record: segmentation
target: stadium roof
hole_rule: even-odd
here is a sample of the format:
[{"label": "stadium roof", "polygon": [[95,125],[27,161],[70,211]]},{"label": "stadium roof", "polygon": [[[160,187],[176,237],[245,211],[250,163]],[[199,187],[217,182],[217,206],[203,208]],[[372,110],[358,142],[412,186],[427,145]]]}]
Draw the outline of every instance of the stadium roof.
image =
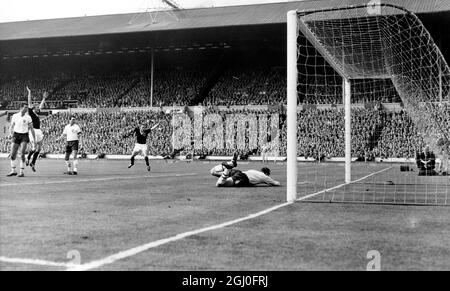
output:
[{"label": "stadium roof", "polygon": [[[304,1],[225,7],[192,9],[173,11],[169,14],[161,12],[156,15],[156,23],[152,23],[149,15],[145,13],[121,14],[111,15],[56,19],[18,22],[0,23],[0,41],[12,40],[96,35],[126,33],[189,29],[271,24],[281,24],[286,22],[286,12],[293,9],[305,10],[337,7],[367,3],[367,0],[329,0],[315,1]],[[450,11],[450,1],[434,0],[383,0],[383,2],[401,6],[417,14]]]}]

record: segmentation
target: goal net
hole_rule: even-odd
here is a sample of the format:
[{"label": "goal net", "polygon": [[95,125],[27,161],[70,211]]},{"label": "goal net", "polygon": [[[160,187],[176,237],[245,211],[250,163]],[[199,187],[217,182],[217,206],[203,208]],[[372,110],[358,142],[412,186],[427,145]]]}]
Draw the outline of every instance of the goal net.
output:
[{"label": "goal net", "polygon": [[[450,68],[430,34],[416,15],[402,8],[386,4],[368,6],[363,5],[303,12],[294,11],[288,14],[288,167],[288,200],[300,199],[310,201],[449,205],[450,177],[445,175],[448,170],[448,157],[450,133]],[[297,157],[306,162],[297,164]]]}]

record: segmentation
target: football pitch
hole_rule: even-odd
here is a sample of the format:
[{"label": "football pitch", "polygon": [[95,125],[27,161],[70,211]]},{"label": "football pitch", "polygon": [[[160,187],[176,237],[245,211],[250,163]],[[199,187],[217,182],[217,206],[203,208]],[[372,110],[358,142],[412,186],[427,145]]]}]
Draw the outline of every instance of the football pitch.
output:
[{"label": "football pitch", "polygon": [[[36,174],[27,168],[25,178],[6,178],[9,168],[9,161],[3,158],[0,162],[0,270],[177,270],[184,271],[207,270],[366,270],[369,261],[367,253],[374,250],[381,254],[381,270],[450,270],[450,214],[447,201],[448,193],[448,177],[429,177],[419,183],[415,173],[399,173],[397,167],[385,164],[353,165],[353,185],[344,185],[343,164],[299,164],[299,198],[305,199],[295,203],[286,203],[286,164],[271,164],[272,176],[284,186],[271,188],[215,188],[216,178],[208,174],[215,162],[178,162],[152,161],[152,172],[147,173],[144,162],[139,160],[133,168],[127,169],[128,161],[81,160],[78,176],[64,176],[65,166],[62,160],[39,160]],[[263,163],[240,163],[239,169],[260,169]],[[349,203],[308,203],[317,202],[353,202]]]}]

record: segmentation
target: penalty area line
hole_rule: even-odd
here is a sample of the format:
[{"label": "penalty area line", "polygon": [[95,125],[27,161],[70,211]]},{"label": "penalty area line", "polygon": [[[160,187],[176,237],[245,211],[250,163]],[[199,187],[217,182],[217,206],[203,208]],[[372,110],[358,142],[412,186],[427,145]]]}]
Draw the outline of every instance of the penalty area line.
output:
[{"label": "penalty area line", "polygon": [[[99,268],[116,262],[117,261],[134,256],[138,254],[157,247],[173,242],[181,240],[185,238],[203,233],[220,229],[253,219],[254,219],[277,210],[294,204],[296,202],[287,202],[250,215],[244,217],[208,227],[183,233],[167,238],[155,241],[139,246],[114,254],[102,259],[93,261],[88,263],[67,268],[67,271],[87,271]],[[341,185],[306,196],[296,200],[297,202],[308,199],[312,197],[328,191],[335,190],[349,184],[342,184]],[[391,167],[386,169],[373,173],[355,181],[350,184],[358,182],[393,168]]]}]

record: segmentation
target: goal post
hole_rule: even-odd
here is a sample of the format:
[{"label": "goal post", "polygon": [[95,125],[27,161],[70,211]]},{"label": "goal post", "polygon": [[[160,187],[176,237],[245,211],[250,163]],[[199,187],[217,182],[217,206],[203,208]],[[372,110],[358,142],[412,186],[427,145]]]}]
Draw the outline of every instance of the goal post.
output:
[{"label": "goal post", "polygon": [[344,106],[344,111],[345,127],[344,132],[345,138],[344,136],[345,142],[345,183],[351,183],[351,164],[352,160],[351,135],[351,85],[349,80],[343,77],[343,84]]},{"label": "goal post", "polygon": [[[288,11],[287,18],[287,30],[288,34],[287,39],[287,126],[287,201],[290,202],[297,200],[297,133],[297,120],[298,92],[297,88],[298,82],[298,42],[299,30],[306,35],[309,40],[314,41],[313,37],[304,26],[299,25],[297,10]],[[345,115],[345,183],[351,183],[351,92],[351,85],[349,79],[342,75],[342,87]],[[321,50],[321,46],[317,46],[317,50]],[[336,70],[341,72],[338,67],[334,67]],[[326,58],[328,55],[324,53]]]},{"label": "goal post", "polygon": [[287,15],[288,19],[287,24],[287,202],[294,202],[297,198],[297,109],[298,103],[297,90],[298,70],[297,65],[298,55],[297,48],[298,26],[298,20],[297,11],[289,11]]},{"label": "goal post", "polygon": [[[446,108],[442,103],[448,104],[450,100],[450,69],[445,59],[426,28],[415,14],[399,6],[377,3],[376,7],[364,4],[306,11],[288,11],[287,17],[287,200],[293,202],[308,194],[324,193],[324,200],[331,201],[339,197],[348,202],[360,199],[357,192],[347,196],[354,189],[353,185],[363,184],[370,178],[373,184],[361,186],[362,191],[369,192],[374,201],[389,201],[390,188],[394,192],[393,201],[397,200],[396,195],[401,192],[403,204],[428,203],[431,188],[437,201],[449,201],[448,178],[431,180],[416,178],[417,174],[398,174],[399,169],[415,168],[416,154],[428,145],[434,153],[441,153],[445,150],[439,144],[450,144],[450,129],[445,118]],[[371,154],[381,161],[386,159],[404,160],[402,167],[384,165],[380,163],[367,171],[367,175],[361,173],[361,164],[352,163],[352,159],[371,158]],[[331,167],[323,166],[322,170],[329,170],[334,176],[330,177],[320,173],[318,169],[311,170],[314,165],[298,165],[298,158],[308,161],[320,161],[330,157],[342,164]],[[310,116],[319,117],[314,122],[328,122],[331,129],[331,137],[322,137],[328,133],[306,125]],[[328,107],[334,120],[314,112],[318,104],[334,104]],[[380,107],[382,103],[400,104],[389,112],[372,108]],[[323,151],[330,148],[332,153],[324,158]],[[384,186],[385,181],[393,183],[391,188]],[[300,178],[304,169],[307,173],[304,179]],[[423,200],[418,199],[422,192],[426,193]],[[413,190],[415,195],[408,196]]]}]

